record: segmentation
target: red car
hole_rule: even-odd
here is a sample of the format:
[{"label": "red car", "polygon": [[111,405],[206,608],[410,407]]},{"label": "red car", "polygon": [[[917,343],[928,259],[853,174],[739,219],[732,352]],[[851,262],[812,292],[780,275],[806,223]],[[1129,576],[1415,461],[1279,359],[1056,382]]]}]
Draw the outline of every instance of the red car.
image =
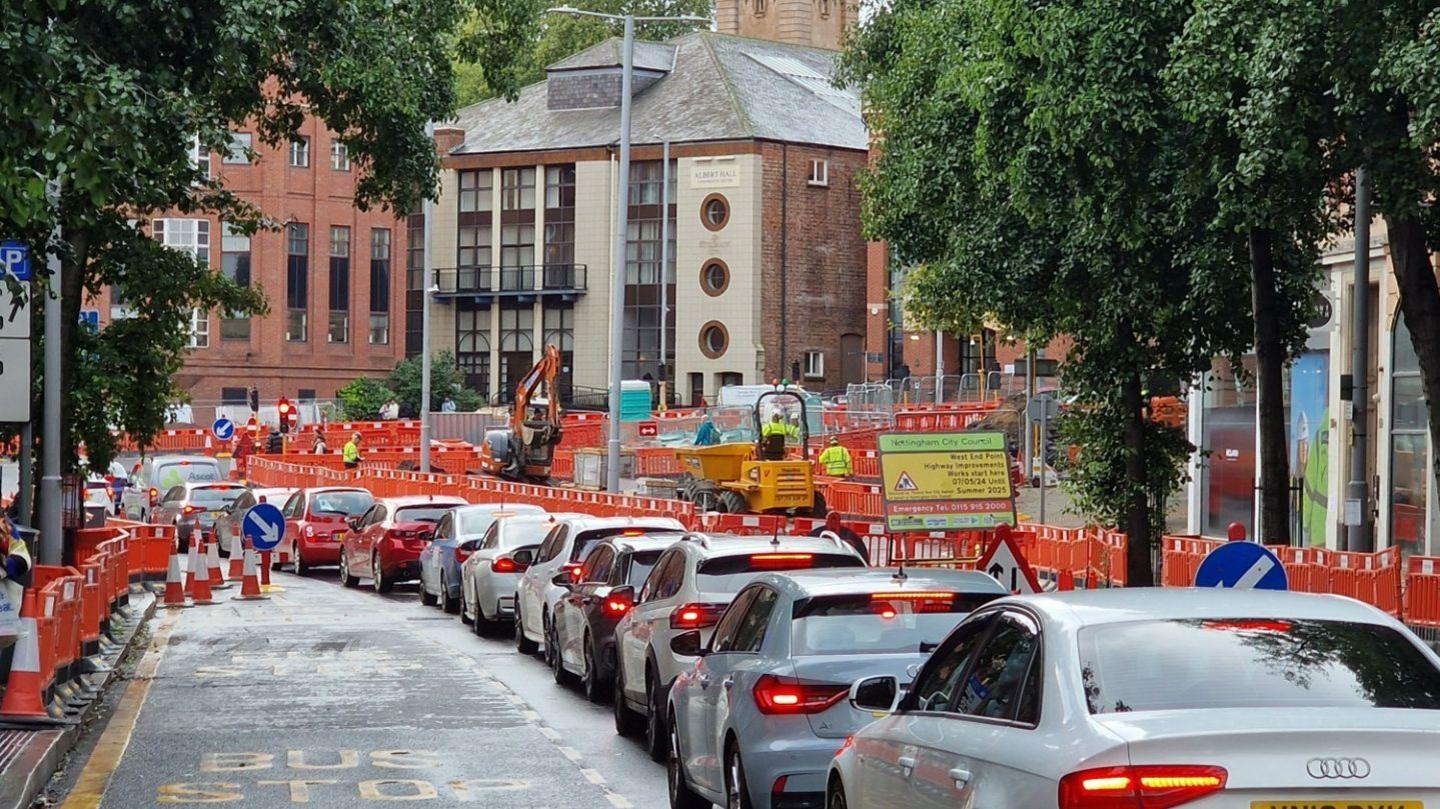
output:
[{"label": "red car", "polygon": [[350,528],[341,544],[340,576],[343,586],[357,587],[361,578],[370,578],[376,592],[389,592],[397,582],[418,579],[420,574],[419,556],[432,536],[436,525],[447,511],[468,502],[458,497],[411,496],[378,499],[362,517],[350,519]]},{"label": "red car", "polygon": [[364,514],[374,503],[374,497],[367,489],[350,487],[319,487],[299,490],[285,502],[282,511],[285,521],[285,531],[276,553],[278,564],[287,565],[297,575],[302,575],[315,566],[339,564],[341,543],[349,531],[348,520]]}]

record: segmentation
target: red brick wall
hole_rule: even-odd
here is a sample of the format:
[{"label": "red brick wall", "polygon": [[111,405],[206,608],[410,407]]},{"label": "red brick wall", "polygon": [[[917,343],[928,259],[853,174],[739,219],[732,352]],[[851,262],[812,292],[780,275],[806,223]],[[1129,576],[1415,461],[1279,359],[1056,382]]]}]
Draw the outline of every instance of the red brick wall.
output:
[{"label": "red brick wall", "polygon": [[[198,404],[218,403],[222,388],[256,385],[264,401],[297,396],[300,389],[313,389],[320,398],[328,398],[359,375],[384,376],[404,357],[406,228],[403,220],[390,211],[361,211],[353,203],[353,191],[359,170],[353,163],[349,172],[331,169],[330,152],[333,135],[318,120],[308,119],[301,132],[310,138],[309,168],[289,167],[288,147],[273,149],[251,136],[259,157],[250,165],[226,165],[219,154],[212,155],[212,172],[223,178],[224,184],[275,222],[301,222],[310,225],[308,341],[286,342],[286,234],[284,228],[258,232],[251,240],[251,283],[262,288],[271,308],[269,314],[252,319],[249,340],[222,340],[218,313],[210,313],[209,347],[193,349],[175,382]],[[350,263],[349,342],[328,344],[330,226],[351,227]],[[387,345],[369,345],[371,229],[390,228],[390,339]],[[222,235],[219,221],[211,218],[211,266],[221,267]],[[100,305],[102,318],[109,318],[108,294]],[[236,127],[239,132],[254,132],[252,127]],[[194,218],[174,211],[169,217]]]},{"label": "red brick wall", "polygon": [[[867,159],[863,152],[830,148],[766,143],[761,150],[763,164],[762,309],[762,341],[765,353],[764,378],[791,377],[792,363],[799,362],[803,373],[806,350],[822,350],[825,354],[825,379],[801,379],[809,389],[843,388],[845,359],[842,355],[842,334],[854,335],[852,365],[864,379],[867,323],[867,246],[861,235],[860,198],[856,180]],[[808,186],[812,157],[828,160],[828,188]]]}]

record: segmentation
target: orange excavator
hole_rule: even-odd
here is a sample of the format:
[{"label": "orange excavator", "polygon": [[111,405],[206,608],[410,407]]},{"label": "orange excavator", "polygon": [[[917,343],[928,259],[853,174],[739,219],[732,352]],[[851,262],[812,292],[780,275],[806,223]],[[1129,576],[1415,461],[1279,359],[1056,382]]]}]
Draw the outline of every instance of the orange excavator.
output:
[{"label": "orange excavator", "polygon": [[558,348],[548,345],[542,358],[518,383],[509,427],[487,431],[482,445],[480,463],[484,472],[507,479],[522,482],[548,483],[554,449],[561,439],[560,404],[556,380],[561,368],[561,360]]}]

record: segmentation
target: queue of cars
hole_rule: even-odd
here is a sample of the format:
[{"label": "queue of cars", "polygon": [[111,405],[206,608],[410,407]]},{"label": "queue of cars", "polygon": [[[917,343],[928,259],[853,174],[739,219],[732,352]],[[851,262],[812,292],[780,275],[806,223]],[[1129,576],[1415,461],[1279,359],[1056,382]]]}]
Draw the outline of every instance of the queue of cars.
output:
[{"label": "queue of cars", "polygon": [[[546,513],[527,506],[471,505],[450,497],[373,498],[361,488],[298,489],[286,498],[285,556],[297,573],[336,563],[346,587],[368,578],[381,593],[414,579],[425,602],[456,613],[480,635],[513,632],[518,652],[541,655],[559,683],[577,682],[590,701],[611,700],[617,733],[642,739],[648,754],[665,764],[671,809],[871,809],[965,807],[1044,809],[1323,809],[1420,809],[1440,806],[1440,770],[1430,762],[1440,745],[1440,657],[1394,618],[1359,602],[1328,596],[1219,590],[1105,590],[1014,597],[983,573],[870,567],[839,537],[747,537],[691,533],[675,520]],[[223,531],[258,494],[242,489],[213,525]]]}]

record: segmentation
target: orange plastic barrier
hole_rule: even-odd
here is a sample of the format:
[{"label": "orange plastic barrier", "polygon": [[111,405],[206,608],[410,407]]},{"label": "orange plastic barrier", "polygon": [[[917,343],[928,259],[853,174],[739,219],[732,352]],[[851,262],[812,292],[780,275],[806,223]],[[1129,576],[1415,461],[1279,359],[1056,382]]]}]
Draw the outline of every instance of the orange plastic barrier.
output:
[{"label": "orange plastic barrier", "polygon": [[876,517],[884,513],[884,504],[881,486],[862,482],[828,479],[817,483],[823,490],[828,509],[838,511],[844,516],[864,519]]},{"label": "orange plastic barrier", "polygon": [[1440,628],[1440,558],[1414,556],[1409,558],[1406,574],[1405,585],[1406,594],[1405,615],[1407,623],[1423,627]]},{"label": "orange plastic barrier", "polygon": [[686,470],[680,462],[674,449],[669,447],[642,447],[634,449],[634,468],[636,477],[676,477],[682,475]]}]

